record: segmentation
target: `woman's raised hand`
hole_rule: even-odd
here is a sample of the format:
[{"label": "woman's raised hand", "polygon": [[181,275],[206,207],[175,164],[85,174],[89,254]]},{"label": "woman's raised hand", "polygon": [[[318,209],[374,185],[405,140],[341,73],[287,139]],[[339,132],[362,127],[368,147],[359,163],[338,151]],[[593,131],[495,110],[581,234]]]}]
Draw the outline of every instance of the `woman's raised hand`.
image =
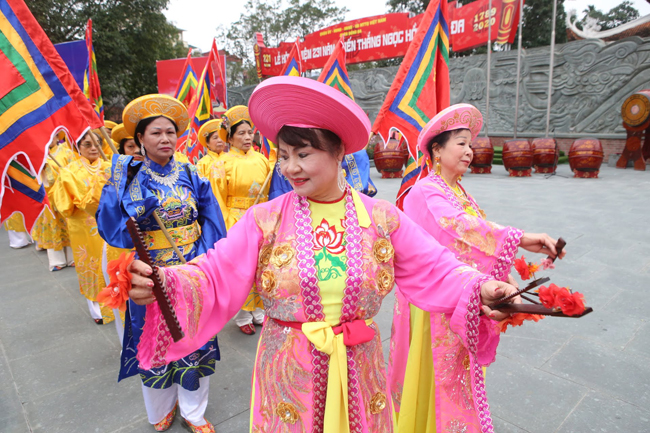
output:
[{"label": "woman's raised hand", "polygon": [[[510,316],[510,313],[503,313],[497,310],[490,309],[487,305],[491,304],[499,299],[517,292],[517,288],[510,284],[499,281],[493,280],[484,283],[481,287],[481,300],[483,304],[481,308],[484,314],[493,320],[500,321]],[[521,297],[517,296],[507,301],[509,303],[521,303]]]},{"label": "woman's raised hand", "polygon": [[[147,305],[153,303],[155,300],[152,289],[154,285],[153,281],[150,277],[152,273],[151,267],[139,260],[134,260],[129,267],[129,271],[132,275],[131,281],[132,287],[129,292],[129,296],[132,301],[138,305]],[[164,282],[164,276],[161,269],[158,269],[160,280]]]},{"label": "woman's raised hand", "polygon": [[[557,240],[544,233],[524,233],[520,241],[520,246],[530,252],[546,254],[547,255],[554,259],[557,255],[556,246]],[[566,250],[563,250],[559,256],[559,259],[563,259],[566,254]]]}]

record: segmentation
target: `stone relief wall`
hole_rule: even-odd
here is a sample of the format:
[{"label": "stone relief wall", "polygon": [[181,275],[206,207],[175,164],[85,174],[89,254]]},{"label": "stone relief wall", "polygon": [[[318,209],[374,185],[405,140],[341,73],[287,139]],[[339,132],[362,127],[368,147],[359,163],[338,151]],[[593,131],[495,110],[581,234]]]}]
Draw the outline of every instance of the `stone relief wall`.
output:
[{"label": "stone relief wall", "polygon": [[[632,37],[611,43],[595,40],[580,40],[556,46],[554,65],[550,135],[560,137],[575,137],[597,135],[602,138],[625,138],[620,112],[622,103],[631,93],[650,87],[650,38]],[[518,133],[531,137],[545,133],[550,47],[542,47],[523,51],[519,103]],[[516,78],[517,50],[493,53],[491,70],[489,128],[490,135],[509,136],[513,135]],[[467,102],[477,106],[485,116],[486,102],[486,55],[451,58],[450,63],[451,103]],[[374,121],[398,68],[392,67],[350,72],[350,80],[355,99]],[[229,106],[247,103],[254,86],[229,89]]]}]

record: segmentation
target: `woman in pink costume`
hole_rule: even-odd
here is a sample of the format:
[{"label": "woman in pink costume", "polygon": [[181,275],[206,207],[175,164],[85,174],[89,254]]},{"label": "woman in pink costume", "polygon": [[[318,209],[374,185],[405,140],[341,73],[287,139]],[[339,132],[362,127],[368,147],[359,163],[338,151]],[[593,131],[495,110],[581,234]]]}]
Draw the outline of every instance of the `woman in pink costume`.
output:
[{"label": "woman in pink costume", "polygon": [[[492,356],[497,340],[480,327],[479,312],[505,317],[483,305],[515,290],[514,286],[497,281],[456,260],[455,256],[388,202],[358,194],[345,182],[340,165],[344,155],[363,149],[370,132],[370,120],[356,103],[338,90],[306,78],[286,76],[268,79],[257,87],[249,101],[250,116],[263,135],[279,145],[280,167],[295,190],[271,201],[252,207],[215,247],[186,265],[167,268],[160,271],[186,337],[174,344],[151,293],[150,268],[137,260],[133,265],[131,300],[148,306],[146,320],[138,355],[143,369],[161,365],[192,352],[220,330],[242,307],[254,282],[259,289],[267,314],[261,336],[253,374],[250,423],[251,432],[394,432],[393,416],[378,328],[373,320],[384,298],[397,282],[407,300],[429,312],[448,313],[451,327],[480,359]],[[475,375],[482,387],[483,375]]]},{"label": "woman in pink costume", "polygon": [[[443,312],[426,311],[409,302],[407,293],[398,289],[390,348],[389,381],[397,422],[396,433],[433,432],[484,432],[493,431],[483,385],[478,386],[474,376],[482,375],[476,365],[484,366],[494,361],[496,345],[491,346],[474,358],[474,348],[468,345],[466,337],[454,330],[453,317]],[[419,136],[418,149],[433,160],[434,171],[415,184],[404,201],[404,212],[453,253],[456,258],[475,269],[500,281],[509,281],[516,285],[509,275],[518,247],[556,257],[555,240],[544,234],[525,233],[513,227],[504,227],[485,220],[485,215],[471,196],[457,182],[466,171],[473,157],[471,142],[478,135],[483,123],[482,114],[470,104],[457,104],[442,111],[428,123]],[[493,322],[483,317],[484,333],[498,339],[498,332]]]}]

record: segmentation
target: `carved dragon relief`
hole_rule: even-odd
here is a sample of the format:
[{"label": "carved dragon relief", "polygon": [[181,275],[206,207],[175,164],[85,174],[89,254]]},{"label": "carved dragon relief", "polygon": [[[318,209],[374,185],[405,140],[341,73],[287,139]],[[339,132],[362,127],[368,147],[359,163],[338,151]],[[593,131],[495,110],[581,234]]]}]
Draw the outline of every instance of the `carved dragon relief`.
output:
[{"label": "carved dragon relief", "polygon": [[[592,39],[575,41],[556,46],[555,54],[551,114],[551,131],[559,134],[580,136],[598,134],[625,134],[620,115],[621,105],[630,94],[650,86],[650,38],[631,37],[610,43]],[[550,47],[541,47],[522,51],[522,60],[518,126],[519,132],[543,134],[545,130]],[[513,133],[516,80],[517,50],[493,53],[491,70],[489,128],[491,134],[508,135]],[[475,55],[450,59],[451,104],[462,102],[474,104],[484,113],[486,108],[486,55]],[[373,121],[376,117],[397,71],[397,66],[350,72],[350,80],[355,99]],[[255,86],[229,89],[229,106],[246,103]]]}]

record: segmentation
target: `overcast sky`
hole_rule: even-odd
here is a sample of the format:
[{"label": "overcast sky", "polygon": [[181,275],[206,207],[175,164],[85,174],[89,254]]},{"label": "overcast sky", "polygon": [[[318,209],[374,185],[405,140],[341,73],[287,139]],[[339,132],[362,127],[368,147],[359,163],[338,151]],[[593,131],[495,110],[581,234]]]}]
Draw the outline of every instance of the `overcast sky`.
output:
[{"label": "overcast sky", "polygon": [[[173,22],[180,28],[185,30],[184,37],[189,44],[198,47],[204,51],[209,51],[213,38],[216,34],[216,28],[220,25],[227,29],[244,11],[245,0],[171,0],[166,15],[169,20]],[[339,7],[346,6],[349,10],[346,16],[346,20],[350,20],[387,13],[387,8],[384,0],[334,0]],[[580,17],[582,11],[590,4],[594,4],[600,10],[607,11],[622,2],[622,0],[565,0],[565,7],[567,11],[573,9],[577,10]],[[631,0],[635,8],[639,10],[641,17],[650,13],[650,5],[644,0]]]}]

